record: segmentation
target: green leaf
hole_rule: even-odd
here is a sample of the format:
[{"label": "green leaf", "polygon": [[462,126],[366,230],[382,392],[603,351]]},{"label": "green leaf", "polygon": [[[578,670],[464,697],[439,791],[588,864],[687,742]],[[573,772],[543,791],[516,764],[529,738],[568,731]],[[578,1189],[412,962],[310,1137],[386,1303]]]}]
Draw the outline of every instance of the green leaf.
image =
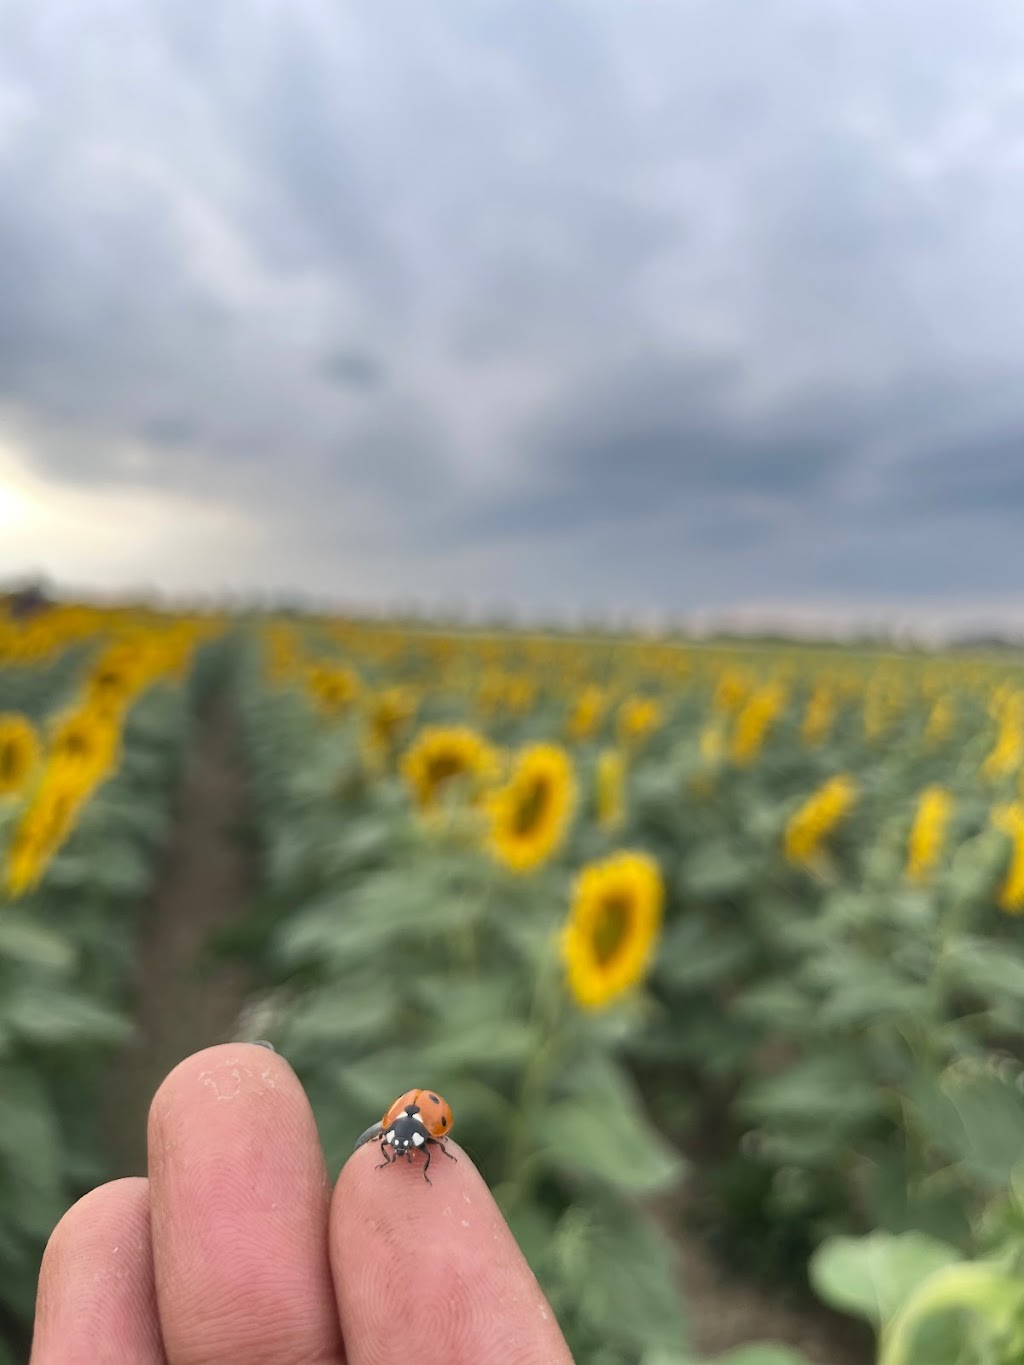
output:
[{"label": "green leaf", "polygon": [[394,993],[378,983],[366,982],[361,988],[349,989],[335,987],[305,994],[289,1008],[282,1030],[281,1047],[290,1054],[293,1050],[316,1056],[323,1052],[349,1048],[355,1044],[372,1041],[384,1035],[394,1017],[395,1004]]},{"label": "green leaf", "polygon": [[657,974],[670,988],[691,989],[715,985],[742,972],[751,960],[752,947],[743,935],[736,933],[735,926],[698,913],[686,913],[675,922],[664,936],[657,962]]},{"label": "green leaf", "polygon": [[555,1232],[555,1221],[548,1210],[535,1203],[526,1203],[514,1207],[506,1217],[515,1239],[532,1270],[539,1278],[550,1257],[552,1241]]},{"label": "green leaf", "polygon": [[820,1298],[832,1307],[861,1316],[879,1328],[889,1322],[920,1284],[936,1271],[962,1260],[958,1249],[916,1233],[906,1233],[894,1236],[879,1231],[864,1237],[835,1237],[826,1242],[813,1254],[809,1269],[812,1286]]},{"label": "green leaf", "polygon": [[970,1206],[972,1195],[959,1183],[953,1189],[937,1188],[918,1178],[919,1159],[890,1139],[876,1149],[862,1153],[868,1160],[865,1172],[865,1212],[869,1225],[890,1233],[919,1232],[941,1242],[957,1245],[968,1245],[971,1237]]},{"label": "green leaf", "polygon": [[877,1115],[884,1100],[876,1085],[866,1078],[853,1058],[831,1053],[813,1055],[799,1062],[780,1074],[755,1083],[741,1100],[742,1111],[758,1120],[768,1123],[790,1121],[850,1125],[869,1121]]},{"label": "green leaf", "polygon": [[816,1013],[820,1023],[830,1027],[843,1028],[875,1023],[880,1020],[907,1017],[917,1017],[924,1011],[929,993],[927,987],[887,973],[875,963],[871,974],[861,973],[834,988]]},{"label": "green leaf", "polygon": [[447,1070],[473,1068],[483,1073],[491,1069],[520,1070],[539,1046],[537,1031],[518,1019],[478,1018],[472,1030],[445,1029],[442,1036],[421,1048],[422,1063],[428,1070],[432,1067]]},{"label": "green leaf", "polygon": [[76,953],[74,947],[64,936],[33,921],[18,917],[11,913],[0,914],[0,957],[26,964],[49,969],[60,974],[67,972],[74,964]]},{"label": "green leaf", "polygon": [[466,928],[480,913],[482,902],[478,895],[454,893],[446,882],[445,869],[420,870],[414,876],[404,867],[374,874],[350,892],[333,891],[316,899],[282,925],[273,942],[273,952],[286,966],[311,961],[350,969],[387,951],[395,942],[429,943],[449,932]]},{"label": "green leaf", "polygon": [[1016,1087],[989,1073],[964,1073],[959,1071],[947,1074],[937,1083],[927,1076],[919,1076],[910,1088],[910,1102],[926,1134],[949,1158],[961,1162],[970,1173],[993,1189],[1004,1188],[1024,1154],[1024,1098]]},{"label": "green leaf", "polygon": [[679,886],[684,896],[710,900],[733,896],[747,888],[754,874],[755,866],[752,861],[731,844],[723,840],[702,844],[684,860],[679,872]]},{"label": "green leaf", "polygon": [[3,1121],[0,1125],[0,1207],[24,1235],[46,1238],[63,1211],[60,1141],[57,1118],[51,1098],[38,1078],[21,1066],[0,1067],[0,1093],[3,1097]]},{"label": "green leaf", "polygon": [[[956,1365],[967,1358],[1006,1363],[1019,1361],[1024,1347],[1024,1292],[1019,1279],[1008,1265],[991,1262],[958,1262],[938,1268],[920,1284],[882,1335],[880,1365]],[[970,1333],[973,1348],[968,1356],[960,1347],[968,1344],[948,1318],[951,1313],[971,1315],[979,1331]]]},{"label": "green leaf", "polygon": [[115,1044],[123,1041],[131,1034],[131,1025],[124,1017],[104,1005],[81,996],[26,987],[14,993],[5,1005],[5,1021],[14,1032],[35,1043],[54,1044]]},{"label": "green leaf", "polygon": [[788,981],[775,981],[769,980],[760,985],[744,991],[736,1000],[735,1013],[740,1017],[765,1026],[777,1033],[796,1033],[808,1026],[813,1010],[812,1002]]},{"label": "green leaf", "polygon": [[772,1343],[760,1343],[741,1347],[737,1350],[716,1358],[713,1365],[811,1365],[806,1356],[788,1347]]},{"label": "green leaf", "polygon": [[638,1094],[612,1064],[587,1070],[591,1081],[584,1090],[541,1111],[534,1121],[533,1140],[555,1168],[572,1176],[588,1176],[610,1187],[637,1193],[650,1193],[672,1187],[680,1177],[685,1163],[647,1122]]},{"label": "green leaf", "polygon": [[52,887],[73,890],[86,887],[110,896],[131,899],[141,897],[149,888],[151,880],[150,864],[146,856],[138,846],[124,839],[110,838],[103,841],[102,847],[85,848],[80,845],[74,850],[61,850],[48,869],[48,879]]},{"label": "green leaf", "polygon": [[586,1270],[578,1311],[600,1340],[630,1348],[632,1352],[654,1348],[680,1351],[687,1346],[687,1332],[674,1249],[654,1222],[637,1211],[619,1206],[599,1211],[586,1244],[587,1259]]},{"label": "green leaf", "polygon": [[1024,1001],[1024,962],[1007,943],[989,943],[976,938],[965,938],[958,943],[950,959],[950,969],[962,983],[976,990],[984,1000],[998,994],[1016,1001]]}]

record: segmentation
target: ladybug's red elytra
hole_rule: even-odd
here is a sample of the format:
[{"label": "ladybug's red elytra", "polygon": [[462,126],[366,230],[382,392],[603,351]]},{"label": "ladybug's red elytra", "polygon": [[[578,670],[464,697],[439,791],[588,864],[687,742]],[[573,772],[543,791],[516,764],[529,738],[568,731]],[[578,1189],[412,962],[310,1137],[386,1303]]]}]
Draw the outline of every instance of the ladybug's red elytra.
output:
[{"label": "ladybug's red elytra", "polygon": [[446,1148],[445,1144],[453,1123],[452,1110],[446,1101],[434,1091],[423,1089],[412,1089],[393,1102],[384,1115],[379,1125],[375,1125],[362,1136],[357,1146],[371,1138],[380,1138],[380,1150],[384,1159],[378,1169],[393,1163],[400,1157],[410,1158],[415,1150],[424,1150],[426,1157],[423,1173],[428,1184],[432,1183],[427,1175],[431,1157],[431,1147],[438,1147],[448,1159],[457,1160]]}]

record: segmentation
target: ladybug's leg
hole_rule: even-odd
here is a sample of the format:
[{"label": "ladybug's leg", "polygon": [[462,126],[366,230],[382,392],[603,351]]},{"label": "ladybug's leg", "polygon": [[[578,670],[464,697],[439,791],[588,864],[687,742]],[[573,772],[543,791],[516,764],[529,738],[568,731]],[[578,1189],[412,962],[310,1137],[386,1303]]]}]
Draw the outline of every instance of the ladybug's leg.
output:
[{"label": "ladybug's leg", "polygon": [[382,1141],[380,1148],[380,1152],[385,1158],[383,1162],[378,1165],[377,1169],[381,1169],[386,1166],[391,1164],[395,1158],[389,1151],[389,1145],[386,1141]]},{"label": "ladybug's leg", "polygon": [[437,1140],[437,1144],[445,1156],[452,1160],[457,1162],[458,1158],[448,1151],[446,1145],[447,1139],[444,1138]]},{"label": "ladybug's leg", "polygon": [[431,1157],[430,1148],[429,1144],[424,1147],[424,1150],[426,1159],[423,1171],[424,1178],[428,1184],[432,1184],[427,1175],[427,1170],[429,1166]]}]

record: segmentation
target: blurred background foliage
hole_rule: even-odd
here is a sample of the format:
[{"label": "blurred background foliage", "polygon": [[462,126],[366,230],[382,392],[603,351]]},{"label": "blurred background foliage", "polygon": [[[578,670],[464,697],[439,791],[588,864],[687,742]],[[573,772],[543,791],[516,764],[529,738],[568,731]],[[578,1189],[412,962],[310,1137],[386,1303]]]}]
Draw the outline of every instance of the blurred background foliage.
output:
[{"label": "blurred background foliage", "polygon": [[[1020,1151],[1024,1122],[1024,792],[1024,690],[1016,659],[703,645],[678,640],[464,632],[392,622],[167,617],[131,610],[56,607],[0,624],[0,1066],[5,1107],[0,1143],[0,1313],[14,1353],[29,1323],[41,1245],[68,1203],[115,1168],[97,1111],[104,1073],[139,1013],[138,955],[205,698],[228,698],[239,727],[246,784],[245,822],[229,834],[258,866],[254,892],[193,965],[197,973],[242,963],[248,986],[236,1033],[273,1040],[307,1087],[333,1174],[392,1097],[419,1083],[442,1091],[456,1111],[456,1137],[480,1167],[555,1308],[577,1359],[595,1365],[694,1365],[675,1243],[682,1226],[700,1235],[730,1271],[827,1304],[871,1325],[884,1365],[1018,1361],[1024,1335]],[[801,1358],[786,1346],[752,1345],[726,1358],[738,1365],[790,1365]]]}]

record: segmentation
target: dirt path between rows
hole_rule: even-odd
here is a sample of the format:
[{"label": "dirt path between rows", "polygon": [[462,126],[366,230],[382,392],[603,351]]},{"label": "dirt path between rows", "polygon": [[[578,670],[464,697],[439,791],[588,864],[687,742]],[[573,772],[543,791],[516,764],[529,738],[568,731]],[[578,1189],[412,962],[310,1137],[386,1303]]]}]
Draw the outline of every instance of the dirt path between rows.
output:
[{"label": "dirt path between rows", "polygon": [[236,833],[245,814],[245,792],[240,740],[230,696],[224,690],[212,696],[195,723],[178,804],[177,822],[165,858],[163,875],[152,900],[137,967],[137,1035],[111,1068],[106,1121],[109,1149],[119,1174],[146,1173],[146,1121],[150,1101],[159,1084],[176,1063],[199,1048],[231,1039],[246,990],[244,972],[227,964],[210,971],[199,970],[200,955],[210,936],[244,913],[257,874],[251,858]]},{"label": "dirt path between rows", "polygon": [[871,1365],[875,1358],[871,1335],[864,1325],[814,1305],[805,1306],[786,1301],[786,1294],[726,1274],[698,1237],[684,1232],[677,1239],[681,1263],[681,1274],[693,1345],[699,1355],[712,1359],[747,1343],[772,1342],[801,1351],[812,1365]]}]

